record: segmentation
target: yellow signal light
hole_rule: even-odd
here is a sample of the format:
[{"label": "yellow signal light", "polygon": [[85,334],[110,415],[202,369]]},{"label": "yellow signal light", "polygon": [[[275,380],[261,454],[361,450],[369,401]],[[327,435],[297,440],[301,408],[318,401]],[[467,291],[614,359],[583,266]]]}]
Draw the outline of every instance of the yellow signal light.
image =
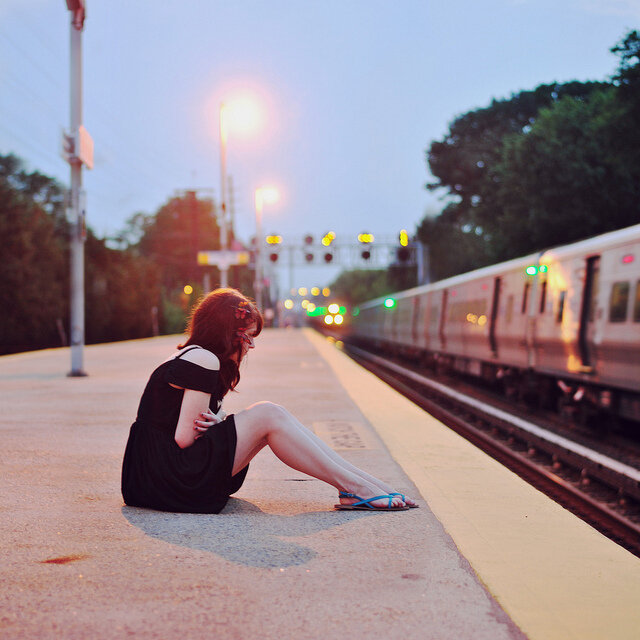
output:
[{"label": "yellow signal light", "polygon": [[266,240],[267,244],[273,245],[276,244],[281,244],[283,239],[282,236],[278,235],[268,235],[267,237],[266,235]]},{"label": "yellow signal light", "polygon": [[399,241],[400,245],[404,247],[408,246],[409,242],[409,237],[407,231],[403,229],[403,230],[400,231],[399,236]]},{"label": "yellow signal light", "polygon": [[360,233],[357,238],[360,243],[367,244],[374,242],[374,235],[370,233]]}]

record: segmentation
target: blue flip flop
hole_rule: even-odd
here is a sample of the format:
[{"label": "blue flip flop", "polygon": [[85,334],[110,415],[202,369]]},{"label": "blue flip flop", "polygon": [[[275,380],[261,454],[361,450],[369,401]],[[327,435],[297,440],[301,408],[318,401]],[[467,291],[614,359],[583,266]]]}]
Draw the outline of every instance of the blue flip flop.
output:
[{"label": "blue flip flop", "polygon": [[[357,495],[345,492],[340,492],[338,497],[355,498],[356,502],[349,504],[338,504],[333,506],[337,510],[354,510],[377,511],[394,511],[407,510],[409,507],[405,505],[400,507],[391,506],[393,499],[393,495],[385,494],[367,499],[363,499]],[[390,499],[386,507],[377,507],[372,505],[371,502],[382,499],[386,498]]]},{"label": "blue flip flop", "polygon": [[[401,493],[397,492],[392,492],[388,495],[395,496],[400,496],[403,501],[405,501],[405,495]],[[419,508],[419,504],[407,504],[408,509]]]}]

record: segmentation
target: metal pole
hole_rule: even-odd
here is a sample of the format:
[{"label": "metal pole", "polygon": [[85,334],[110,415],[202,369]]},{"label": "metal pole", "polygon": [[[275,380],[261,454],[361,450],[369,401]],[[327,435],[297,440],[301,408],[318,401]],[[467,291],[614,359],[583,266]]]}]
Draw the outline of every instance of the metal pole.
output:
[{"label": "metal pole", "polygon": [[74,377],[87,376],[83,368],[83,352],[85,337],[84,262],[85,220],[85,209],[82,191],[82,161],[78,158],[79,132],[82,121],[82,34],[84,15],[84,7],[72,10],[72,17],[70,29],[70,120],[71,134],[75,139],[74,155],[70,161],[71,173],[71,195],[72,223],[70,244],[71,262],[70,320],[71,328],[71,370],[68,375]]},{"label": "metal pole", "polygon": [[259,187],[255,193],[256,228],[255,259],[255,283],[254,287],[256,296],[256,303],[260,311],[262,311],[262,250],[262,224],[263,202],[262,192]]},{"label": "metal pole", "polygon": [[[220,232],[221,236],[220,240],[221,248],[224,252],[228,247],[227,216],[227,205],[226,188],[227,184],[226,165],[227,131],[224,119],[225,104],[221,102],[219,116],[220,150],[220,175],[221,221]],[[220,287],[228,287],[228,266],[224,264],[220,266]]]}]

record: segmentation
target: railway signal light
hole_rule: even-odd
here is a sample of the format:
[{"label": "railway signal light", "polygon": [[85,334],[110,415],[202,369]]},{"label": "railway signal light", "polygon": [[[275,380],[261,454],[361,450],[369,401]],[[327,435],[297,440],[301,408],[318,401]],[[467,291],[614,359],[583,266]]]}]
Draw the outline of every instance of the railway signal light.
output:
[{"label": "railway signal light", "polygon": [[409,237],[407,231],[403,229],[403,230],[400,231],[399,236],[399,242],[402,248],[403,247],[407,247],[409,244]]},{"label": "railway signal light", "polygon": [[324,256],[324,260],[327,264],[331,262],[333,259],[333,254],[331,253],[325,253]]},{"label": "railway signal light", "polygon": [[313,244],[313,236],[311,235],[306,235],[304,238],[304,242],[306,245],[310,245]]},{"label": "railway signal light", "polygon": [[266,236],[266,240],[267,244],[274,245],[276,245],[281,244],[283,239],[282,236],[273,234],[271,235]]},{"label": "railway signal light", "polygon": [[363,260],[369,260],[371,256],[371,252],[367,249],[368,250],[364,250],[361,252],[361,256]]},{"label": "railway signal light", "polygon": [[271,262],[275,262],[274,263],[278,261],[279,255],[277,252],[273,252],[269,254],[269,258]]},{"label": "railway signal light", "polygon": [[313,253],[307,252],[305,254],[305,260],[310,263],[311,262],[313,261],[314,257]]},{"label": "railway signal light", "polygon": [[334,239],[335,241],[336,236],[335,232],[331,231],[328,231],[323,237],[321,241],[322,245],[327,247],[331,245]]},{"label": "railway signal light", "polygon": [[393,298],[386,298],[383,304],[385,308],[390,309],[395,307],[397,303],[396,304],[396,300]]},{"label": "railway signal light", "polygon": [[370,233],[366,232],[364,232],[359,234],[357,238],[360,243],[365,244],[369,244],[374,242],[374,235]]}]

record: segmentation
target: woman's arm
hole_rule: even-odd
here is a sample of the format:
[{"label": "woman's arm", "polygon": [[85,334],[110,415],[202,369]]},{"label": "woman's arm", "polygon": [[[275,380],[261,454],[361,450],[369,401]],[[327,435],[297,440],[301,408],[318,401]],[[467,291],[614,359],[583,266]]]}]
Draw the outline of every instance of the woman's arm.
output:
[{"label": "woman's arm", "polygon": [[175,440],[179,447],[184,448],[191,446],[194,442],[198,433],[196,429],[196,420],[201,420],[201,414],[208,411],[211,395],[203,392],[185,388],[178,421],[175,433]]},{"label": "woman's arm", "polygon": [[[197,428],[196,420],[202,420],[201,414],[209,411],[209,406],[211,394],[191,389],[184,389],[179,417],[174,437],[177,444],[182,448],[190,447],[201,432]],[[188,351],[181,356],[184,361],[191,362],[205,369],[214,370],[220,370],[220,364],[216,355],[202,347]]]}]

